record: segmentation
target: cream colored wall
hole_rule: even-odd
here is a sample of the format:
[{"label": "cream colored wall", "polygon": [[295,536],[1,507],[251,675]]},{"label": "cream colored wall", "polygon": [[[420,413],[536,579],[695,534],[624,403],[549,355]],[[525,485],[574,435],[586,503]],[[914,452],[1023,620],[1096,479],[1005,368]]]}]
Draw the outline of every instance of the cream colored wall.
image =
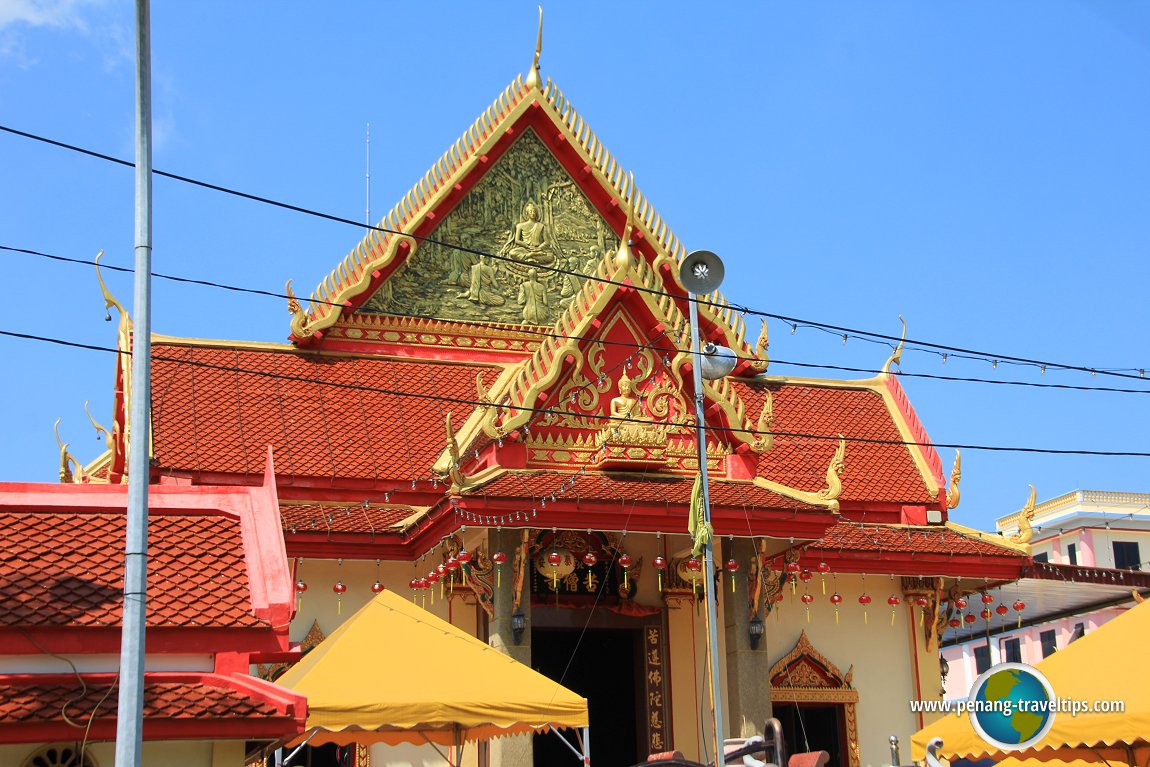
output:
[{"label": "cream colored wall", "polygon": [[[221,742],[214,744],[209,741],[160,741],[143,743],[142,763],[150,767],[244,767],[244,744],[240,742]],[[44,744],[29,745],[0,745],[0,765],[7,767],[22,767],[26,759]],[[115,742],[91,743],[87,748],[88,756],[95,761],[97,767],[115,767]],[[213,751],[221,755],[214,760]]]},{"label": "cream colored wall", "polygon": [[[378,568],[373,560],[343,560],[342,565],[335,560],[305,559],[299,569],[299,576],[309,585],[300,603],[299,612],[291,625],[290,638],[298,643],[306,636],[313,622],[317,621],[325,636],[329,635],[374,596],[370,588],[378,577],[386,587],[406,598],[413,598],[408,582],[418,575],[425,575],[440,560],[429,557],[420,563],[382,562]],[[442,598],[437,587],[433,597],[427,592],[422,592],[418,603],[433,614],[474,635],[480,623],[474,596],[466,589],[460,588],[457,583],[451,599]],[[331,587],[340,579],[348,588],[339,603]]]},{"label": "cream colored wall", "polygon": [[[857,708],[859,744],[862,765],[876,767],[890,765],[888,736],[897,735],[903,744],[908,744],[910,735],[918,729],[917,718],[910,713],[910,700],[920,697],[915,682],[909,611],[904,604],[896,609],[893,627],[891,623],[891,609],[886,600],[893,593],[901,598],[900,582],[884,576],[861,577],[841,575],[827,578],[827,595],[823,594],[818,575],[810,581],[810,593],[816,598],[810,607],[810,620],[800,599],[802,588],[794,596],[787,585],[785,599],[765,621],[767,648],[772,664],[791,651],[804,629],[814,647],[845,673],[854,665],[853,687],[860,693]],[[937,699],[939,686],[937,652],[932,652],[934,677],[922,679],[924,697]],[[843,597],[837,625],[829,597],[836,589]],[[872,598],[865,623],[858,597],[865,590]],[[916,608],[913,629],[919,633]],[[798,744],[787,744],[792,751],[799,751]],[[817,750],[818,744],[812,741],[809,745]]]}]

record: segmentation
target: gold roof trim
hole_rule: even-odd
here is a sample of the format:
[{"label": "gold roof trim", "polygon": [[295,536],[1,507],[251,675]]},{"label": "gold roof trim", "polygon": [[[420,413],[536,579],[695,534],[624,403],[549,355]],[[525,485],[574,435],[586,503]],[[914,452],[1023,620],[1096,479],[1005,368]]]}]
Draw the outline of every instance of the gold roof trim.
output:
[{"label": "gold roof trim", "polygon": [[1023,554],[1030,554],[1030,545],[1022,544],[1011,541],[1006,536],[982,531],[947,520],[945,524],[946,528],[966,537],[976,539],[996,545],[1008,550]]},{"label": "gold roof trim", "polygon": [[[397,253],[396,240],[412,232],[484,155],[532,103],[540,103],[559,125],[568,142],[582,157],[592,176],[632,211],[634,231],[655,251],[654,267],[668,262],[677,278],[678,266],[688,251],[628,175],[549,77],[544,88],[531,87],[518,76],[381,221],[379,227],[406,234],[372,231],[360,243],[311,294],[306,321],[299,324],[306,337],[333,325],[341,316],[341,305],[359,292],[375,271],[388,265]],[[728,329],[727,345],[748,354],[753,351],[746,338],[746,324],[741,312],[716,291],[700,298],[715,305],[699,304],[701,317]],[[542,97],[541,103],[527,96]]]}]

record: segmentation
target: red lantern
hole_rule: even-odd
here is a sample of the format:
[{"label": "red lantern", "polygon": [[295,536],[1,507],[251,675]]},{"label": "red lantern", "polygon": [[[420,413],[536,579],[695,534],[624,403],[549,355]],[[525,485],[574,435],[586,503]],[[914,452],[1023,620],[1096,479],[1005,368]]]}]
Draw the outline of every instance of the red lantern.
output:
[{"label": "red lantern", "polygon": [[995,601],[993,596],[992,596],[987,593],[983,593],[981,596],[981,600],[983,604],[988,605],[992,604]]},{"label": "red lantern", "polygon": [[733,558],[731,558],[726,561],[725,566],[726,571],[730,574],[731,591],[734,593],[736,587],[734,575],[737,573],[740,567],[739,562]]},{"label": "red lantern", "polygon": [[383,584],[377,580],[377,581],[372,584],[371,589],[374,594],[378,594],[386,590]]},{"label": "red lantern", "polygon": [[667,560],[661,555],[654,558],[652,563],[657,574],[659,590],[662,591],[662,582],[663,574],[668,565]]},{"label": "red lantern", "polygon": [[460,563],[458,557],[452,556],[446,561],[445,566],[448,572],[453,574],[460,567]]},{"label": "red lantern", "polygon": [[623,585],[625,590],[628,586],[628,577],[629,569],[633,564],[633,560],[632,556],[626,553],[622,553],[618,559],[619,564],[623,569]]},{"label": "red lantern", "polygon": [[858,597],[859,604],[863,606],[864,614],[864,624],[869,623],[867,607],[872,601],[872,598],[868,594],[864,593]]},{"label": "red lantern", "polygon": [[831,570],[830,566],[824,561],[820,561],[816,567],[817,572],[820,574],[820,579],[822,588],[822,592],[825,596],[826,590],[825,575]]},{"label": "red lantern", "polygon": [[696,557],[692,556],[687,560],[686,565],[687,570],[691,573],[692,588],[693,594],[696,590],[698,585],[699,578],[698,574],[702,571],[702,562]]},{"label": "red lantern", "polygon": [[960,597],[954,601],[954,605],[958,610],[962,611],[966,609],[968,605],[968,601],[964,598]]},{"label": "red lantern", "polygon": [[891,595],[886,602],[892,607],[891,614],[891,625],[893,626],[895,622],[896,612],[897,606],[901,603],[901,599],[895,595]]},{"label": "red lantern", "polygon": [[985,620],[989,621],[993,613],[989,608],[985,608],[980,612],[980,616]]},{"label": "red lantern", "polygon": [[471,553],[465,550],[466,549],[462,549],[457,556],[457,559],[460,564],[467,564],[471,561],[472,557]]},{"label": "red lantern", "polygon": [[591,568],[596,564],[598,560],[597,556],[594,552],[589,550],[583,555],[582,560],[585,565],[588,569],[586,582],[588,591],[593,590],[594,586],[593,575]]},{"label": "red lantern", "polygon": [[806,611],[806,617],[808,624],[810,621],[810,603],[813,602],[814,598],[808,591],[801,596],[801,601],[804,603]]},{"label": "red lantern", "polygon": [[496,567],[497,585],[497,589],[501,583],[501,576],[502,566],[507,562],[507,554],[501,551],[497,551],[492,556],[492,561]]},{"label": "red lantern", "polygon": [[924,624],[926,613],[926,609],[930,603],[929,599],[925,596],[919,596],[914,599],[916,605],[921,609],[920,614],[920,627]]},{"label": "red lantern", "polygon": [[948,625],[952,628],[956,628],[961,625],[961,621],[956,618],[952,618],[948,621]]},{"label": "red lantern", "polygon": [[999,604],[995,609],[996,613],[1001,616],[1005,616],[1009,612],[1009,608],[1003,604]]},{"label": "red lantern", "polygon": [[971,624],[975,622],[976,618],[972,613],[968,613],[963,616],[963,622],[967,624]]},{"label": "red lantern", "polygon": [[787,562],[784,568],[785,572],[792,574],[794,573],[798,573],[801,569],[800,565],[796,562]]},{"label": "red lantern", "polygon": [[333,591],[337,596],[337,614],[341,614],[341,609],[342,595],[346,592],[347,588],[345,584],[340,580],[338,580],[333,586]]},{"label": "red lantern", "polygon": [[1021,613],[1025,608],[1026,606],[1024,602],[1020,600],[1014,602],[1012,606],[1015,611],[1019,613],[1018,618],[1018,628],[1021,628]]},{"label": "red lantern", "polygon": [[837,591],[830,596],[830,602],[834,605],[835,613],[836,626],[839,621],[839,606],[843,600],[842,596]]},{"label": "red lantern", "polygon": [[302,580],[297,580],[295,584],[295,589],[298,593],[302,594],[308,590],[308,585]]},{"label": "red lantern", "polygon": [[337,595],[341,595],[346,592],[347,586],[341,581],[337,581],[333,586],[333,592],[337,594]]},{"label": "red lantern", "polygon": [[796,594],[797,584],[797,575],[801,569],[800,565],[796,562],[787,562],[784,566],[784,571],[787,575],[785,576],[790,579],[792,587],[792,594]]},{"label": "red lantern", "polygon": [[553,571],[553,587],[558,595],[558,588],[557,577],[558,567],[562,560],[562,556],[557,551],[553,551],[548,554],[547,560]]},{"label": "red lantern", "polygon": [[[414,591],[420,588],[420,580],[414,578],[409,581],[409,587]],[[372,590],[375,591],[374,585]],[[378,586],[378,580],[377,582]]]}]

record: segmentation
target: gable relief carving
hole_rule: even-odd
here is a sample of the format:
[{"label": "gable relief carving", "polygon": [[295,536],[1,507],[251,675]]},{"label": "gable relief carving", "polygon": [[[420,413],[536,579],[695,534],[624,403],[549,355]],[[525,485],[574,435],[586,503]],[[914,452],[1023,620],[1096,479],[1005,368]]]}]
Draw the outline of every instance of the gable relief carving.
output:
[{"label": "gable relief carving", "polygon": [[532,129],[527,129],[431,233],[432,239],[505,258],[497,259],[424,241],[366,303],[363,309],[384,314],[429,316],[449,320],[546,326],[552,324],[580,289],[585,277],[554,272],[552,266],[582,275],[592,274],[603,255],[615,251],[618,238]]}]

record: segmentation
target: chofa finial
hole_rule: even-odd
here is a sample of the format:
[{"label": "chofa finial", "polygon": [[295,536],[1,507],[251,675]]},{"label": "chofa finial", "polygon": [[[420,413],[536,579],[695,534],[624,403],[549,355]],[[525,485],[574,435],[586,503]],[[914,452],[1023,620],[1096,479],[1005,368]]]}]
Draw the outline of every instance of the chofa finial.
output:
[{"label": "chofa finial", "polygon": [[543,29],[543,10],[542,5],[539,5],[539,23],[537,41],[532,64],[526,79],[525,84],[529,88],[533,87],[541,90],[543,85],[539,66],[541,53]]},{"label": "chofa finial", "polygon": [[[631,202],[627,202],[627,219],[615,258],[617,270],[633,267],[637,264],[636,258],[630,247],[633,228],[634,206]],[[630,172],[628,176],[630,194],[633,201],[634,185],[634,174]]]},{"label": "chofa finial", "polygon": [[900,314],[899,319],[902,324],[902,332],[900,340],[892,355],[888,359],[882,368],[881,374],[884,376],[889,376],[891,371],[891,366],[896,364],[901,365],[901,355],[904,350],[907,327],[905,320]]}]

